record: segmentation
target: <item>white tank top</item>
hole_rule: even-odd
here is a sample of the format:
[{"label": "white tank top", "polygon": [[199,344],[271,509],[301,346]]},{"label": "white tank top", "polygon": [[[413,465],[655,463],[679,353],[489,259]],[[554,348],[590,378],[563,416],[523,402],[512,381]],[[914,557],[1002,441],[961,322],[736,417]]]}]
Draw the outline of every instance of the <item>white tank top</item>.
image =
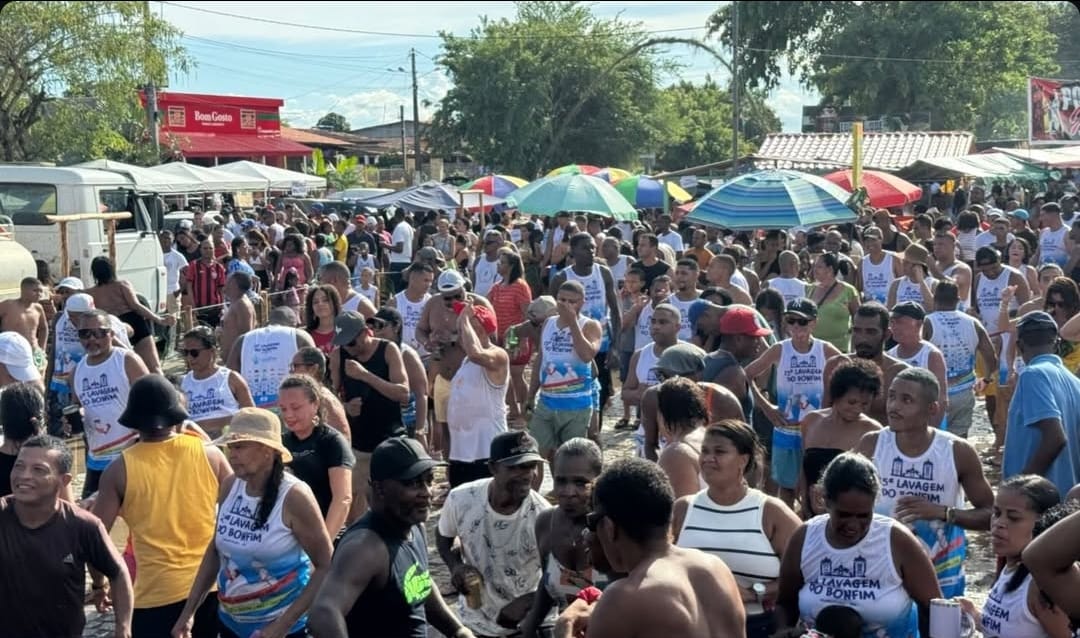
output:
[{"label": "white tank top", "polygon": [[206,420],[233,416],[241,408],[229,387],[230,369],[221,366],[210,377],[200,380],[195,379],[193,371],[186,374],[181,381],[181,388],[187,397],[188,404],[187,409],[191,419],[197,423]]},{"label": "white tank top", "polygon": [[875,514],[865,537],[854,546],[847,548],[833,548],[825,537],[829,514],[822,514],[808,521],[800,562],[804,583],[799,592],[799,613],[808,628],[813,628],[816,616],[825,606],[840,605],[854,609],[863,619],[863,636],[891,636],[899,638],[916,635],[918,628],[917,611],[896,569],[892,554],[891,531],[896,522],[887,517]]},{"label": "white tank top", "polygon": [[678,340],[688,341],[693,337],[693,331],[689,317],[689,308],[694,302],[699,301],[697,297],[688,301],[683,301],[679,299],[673,293],[665,302],[674,306],[679,310],[680,316],[680,329],[678,335]]},{"label": "white tank top", "polygon": [[[1010,267],[1004,265],[1002,271],[996,279],[991,279],[984,275],[980,275],[975,295],[975,299],[978,305],[979,317],[990,335],[995,335],[999,330],[998,323],[1002,294],[1009,283],[1010,274],[1017,272]],[[1014,296],[1010,302],[1009,310],[1013,311],[1019,308],[1018,302]]]},{"label": "white tank top", "polygon": [[749,283],[744,275],[738,267],[730,278],[731,283],[749,294]]},{"label": "white tank top", "polygon": [[[703,490],[692,497],[679,536],[677,546],[698,549],[718,557],[730,568],[740,587],[750,588],[756,583],[768,584],[779,577],[780,561],[763,528],[763,515],[766,499],[762,492],[751,488],[740,502],[729,506],[719,505],[708,497],[707,490]],[[754,601],[745,604],[747,616],[764,613],[762,606]]]},{"label": "white tank top", "polygon": [[378,290],[374,284],[365,289],[361,284],[355,289],[359,294],[367,298],[374,304],[376,303],[377,293],[378,295]]},{"label": "white tank top", "polygon": [[506,384],[498,385],[492,384],[483,367],[466,358],[452,379],[447,410],[447,423],[451,434],[449,460],[465,462],[471,462],[489,458],[491,441],[497,435],[507,431]]},{"label": "white tank top", "polygon": [[894,278],[893,261],[894,257],[892,253],[886,252],[880,264],[873,264],[869,255],[865,255],[861,261],[860,272],[862,279],[862,288],[864,297],[882,303],[886,303],[889,287]]},{"label": "white tank top", "polygon": [[125,449],[137,441],[137,432],[119,424],[118,419],[126,408],[130,389],[130,385],[125,368],[126,350],[114,348],[109,357],[99,365],[91,365],[86,357],[80,361],[74,374],[74,391],[85,412],[83,418],[87,440],[87,468],[95,470],[102,470]]},{"label": "white tank top", "polygon": [[809,412],[821,408],[824,391],[824,379],[823,372],[825,361],[823,341],[813,338],[810,350],[806,353],[797,352],[790,339],[782,341],[780,358],[777,368],[776,385],[777,397],[780,410],[792,426],[801,422]]},{"label": "white tank top", "polygon": [[1016,571],[1016,567],[1006,567],[1002,571],[990,591],[982,609],[981,630],[984,638],[1047,638],[1048,635],[1030,609],[1027,600],[1029,589],[1033,581],[1032,577],[1029,573],[1017,588],[1011,592],[1005,592],[1006,586]]},{"label": "white tank top", "polygon": [[499,278],[497,271],[499,259],[492,261],[488,261],[486,255],[482,255],[477,258],[475,266],[475,272],[474,293],[486,297],[491,288]]},{"label": "white tank top", "polygon": [[[971,306],[971,288],[969,285],[967,294],[964,299],[960,299],[957,308],[961,311],[965,311]],[[945,276],[955,280],[955,276],[953,274],[960,265],[959,263],[956,263],[943,271]]]},{"label": "white tank top", "polygon": [[658,384],[659,382],[653,369],[659,357],[655,352],[655,343],[651,342],[637,351],[638,355],[638,361],[635,370],[638,380],[642,388],[647,388]]},{"label": "white tank top", "polygon": [[[921,290],[921,286],[916,285],[906,276],[899,278],[899,285],[897,286],[895,303],[899,303],[911,301],[924,305],[926,304]],[[933,277],[927,276],[924,279],[928,288],[933,290],[936,281]]]},{"label": "white tank top", "polygon": [[651,302],[640,311],[635,328],[635,337],[634,346],[635,350],[639,350],[652,341],[650,331],[651,318],[654,309]]},{"label": "white tank top", "polygon": [[[914,496],[926,499],[932,503],[953,507],[960,507],[964,501],[964,494],[957,475],[953,447],[957,437],[943,430],[932,429],[933,438],[927,450],[917,457],[908,457],[899,450],[894,432],[887,428],[879,433],[872,459],[880,476],[881,486],[875,509],[878,514],[894,517],[898,501],[904,496]],[[945,597],[962,594],[964,579],[964,558],[967,543],[962,529],[939,520],[919,520],[908,526],[928,549]]]},{"label": "white tank top", "polygon": [[941,351],[945,361],[949,386],[948,391],[950,395],[969,390],[974,386],[976,353],[978,348],[978,335],[974,318],[960,311],[938,311],[928,315],[932,328],[931,343]]},{"label": "white tank top", "polygon": [[255,406],[262,408],[276,407],[278,402],[278,390],[281,382],[289,373],[289,369],[292,359],[296,352],[296,330],[290,327],[271,325],[251,331],[244,336],[241,354],[241,374],[249,385]]},{"label": "white tank top", "polygon": [[402,342],[414,348],[421,357],[427,356],[427,352],[416,339],[416,330],[424,308],[431,296],[427,291],[419,302],[410,302],[404,290],[395,295],[395,302],[396,308],[402,317]]},{"label": "white tank top", "polygon": [[361,294],[357,294],[342,302],[341,312],[348,312],[346,311],[358,312],[359,305],[362,298],[363,298]]},{"label": "white tank top", "polygon": [[1068,226],[1062,226],[1059,230],[1053,231],[1047,228],[1042,229],[1040,233],[1039,243],[1040,257],[1040,264],[1053,263],[1063,267],[1067,264],[1069,255],[1066,246],[1066,240],[1069,230]]},{"label": "white tank top", "polygon": [[806,283],[796,278],[787,278],[777,277],[767,281],[767,287],[776,290],[783,296],[784,300],[785,306],[795,299],[806,296]]},{"label": "white tank top", "polygon": [[597,321],[602,327],[602,339],[600,352],[607,352],[610,347],[609,312],[606,293],[606,288],[599,264],[594,263],[590,274],[585,276],[577,275],[571,266],[562,271],[567,281],[577,281],[582,285],[585,291],[584,305],[581,310],[581,314]]},{"label": "white tank top", "polygon": [[[551,317],[546,320],[541,336],[540,387],[539,397],[546,407],[552,410],[584,410],[592,408],[593,379],[592,368],[592,361],[583,361],[576,353],[569,327],[559,328],[557,324],[559,317]],[[589,319],[581,315],[578,319],[578,325],[583,326]]]},{"label": "white tank top", "polygon": [[901,360],[911,366],[919,368],[928,369],[929,359],[931,353],[935,348],[931,343],[924,341],[920,341],[921,347],[913,356],[904,358],[899,355],[899,350],[900,346],[898,345],[887,351],[888,355]]},{"label": "white tank top", "polygon": [[617,288],[624,281],[626,272],[628,268],[631,258],[626,255],[620,255],[614,266],[609,265],[613,280]]}]

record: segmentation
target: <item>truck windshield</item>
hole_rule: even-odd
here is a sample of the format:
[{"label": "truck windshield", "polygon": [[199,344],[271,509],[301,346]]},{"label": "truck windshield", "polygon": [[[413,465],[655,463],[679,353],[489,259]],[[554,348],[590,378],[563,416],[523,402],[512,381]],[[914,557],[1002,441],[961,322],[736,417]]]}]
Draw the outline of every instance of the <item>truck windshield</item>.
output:
[{"label": "truck windshield", "polygon": [[17,225],[48,225],[45,216],[57,214],[57,193],[54,185],[44,184],[12,183],[0,183],[0,213],[9,216]]}]

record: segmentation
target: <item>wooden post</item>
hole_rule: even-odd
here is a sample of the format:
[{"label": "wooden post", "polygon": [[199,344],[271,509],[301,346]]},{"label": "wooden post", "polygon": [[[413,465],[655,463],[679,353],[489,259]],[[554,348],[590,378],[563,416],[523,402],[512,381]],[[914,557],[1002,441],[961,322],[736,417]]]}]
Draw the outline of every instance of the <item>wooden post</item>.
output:
[{"label": "wooden post", "polygon": [[261,306],[259,312],[259,325],[264,326],[268,324],[268,320],[270,305],[270,296],[268,291],[264,290],[260,293],[261,299]]},{"label": "wooden post", "polygon": [[117,263],[116,232],[116,219],[109,219],[104,221],[107,234],[108,251],[109,257],[115,267]]},{"label": "wooden post", "polygon": [[61,279],[70,276],[70,269],[69,247],[67,231],[67,221],[60,221],[58,224],[60,232],[60,258],[61,262],[60,267]]},{"label": "wooden post", "polygon": [[107,235],[107,247],[109,255],[115,266],[116,260],[116,221],[131,218],[131,212],[119,212],[117,213],[91,213],[67,215],[45,215],[46,220],[59,226],[60,234],[60,243],[61,275],[65,277],[70,275],[70,249],[67,235],[68,223],[80,221],[100,220],[104,221]]}]

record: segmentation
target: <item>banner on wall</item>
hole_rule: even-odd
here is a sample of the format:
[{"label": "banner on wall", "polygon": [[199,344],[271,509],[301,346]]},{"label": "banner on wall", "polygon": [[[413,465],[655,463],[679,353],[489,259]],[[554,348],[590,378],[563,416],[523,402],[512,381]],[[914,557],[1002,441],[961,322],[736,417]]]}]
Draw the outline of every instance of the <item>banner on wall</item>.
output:
[{"label": "banner on wall", "polygon": [[1050,79],[1030,77],[1028,88],[1029,122],[1029,143],[1034,144],[1049,144],[1080,143],[1080,80],[1070,80]]}]

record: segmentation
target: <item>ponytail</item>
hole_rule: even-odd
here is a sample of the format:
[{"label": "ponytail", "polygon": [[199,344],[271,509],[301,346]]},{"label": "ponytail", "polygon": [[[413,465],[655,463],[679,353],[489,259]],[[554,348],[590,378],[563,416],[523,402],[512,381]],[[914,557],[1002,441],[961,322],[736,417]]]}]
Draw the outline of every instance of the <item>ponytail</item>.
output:
[{"label": "ponytail", "polygon": [[276,503],[283,478],[285,466],[280,453],[276,453],[270,475],[268,479],[258,506],[255,529],[259,529],[266,525]]}]

